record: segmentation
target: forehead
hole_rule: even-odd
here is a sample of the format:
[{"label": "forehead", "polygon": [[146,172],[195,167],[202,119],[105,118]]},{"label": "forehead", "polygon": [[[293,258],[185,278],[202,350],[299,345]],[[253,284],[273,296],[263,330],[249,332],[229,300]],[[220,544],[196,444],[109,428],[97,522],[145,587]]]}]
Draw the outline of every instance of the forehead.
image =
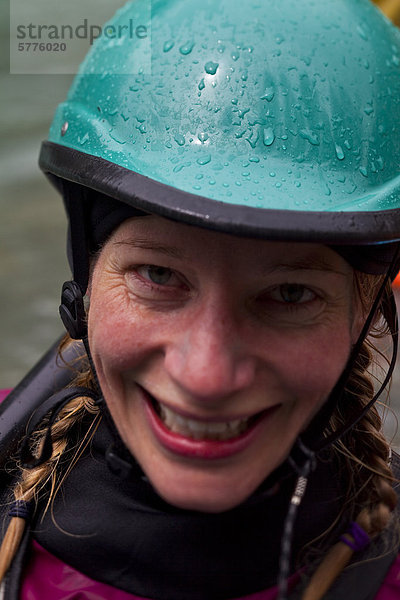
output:
[{"label": "forehead", "polygon": [[345,273],[352,271],[350,265],[338,254],[328,247],[321,244],[298,242],[281,242],[241,237],[213,231],[176,222],[157,216],[150,215],[143,217],[134,217],[123,222],[114,232],[107,246],[114,252],[127,252],[142,249],[164,254],[176,259],[193,262],[206,261],[221,261],[238,267],[249,262],[266,270],[279,266],[283,268],[329,270]]}]

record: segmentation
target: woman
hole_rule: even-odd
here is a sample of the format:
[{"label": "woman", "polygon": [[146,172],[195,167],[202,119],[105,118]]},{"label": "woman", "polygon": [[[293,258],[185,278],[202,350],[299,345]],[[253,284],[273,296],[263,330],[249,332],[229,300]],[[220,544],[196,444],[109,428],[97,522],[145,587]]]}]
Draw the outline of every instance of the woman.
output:
[{"label": "woman", "polygon": [[71,339],[83,339],[88,359],[81,358],[71,386],[47,400],[31,418],[21,450],[21,466],[12,489],[16,500],[1,553],[6,598],[149,598],[183,600],[302,598],[395,598],[398,594],[398,521],[390,453],[374,403],[389,379],[396,355],[377,395],[371,377],[371,336],[392,332],[395,348],[397,326],[390,283],[399,266],[399,34],[369,2],[341,0],[325,6],[287,0],[265,3],[171,1],[153,3],[150,23],[145,2],[128,3],[110,23],[117,32],[131,19],[151,25],[151,56],[132,38],[100,39],[84,63],[65,103],[59,107],[39,162],[62,194],[70,220],[69,253],[74,280],[64,284],[60,312]]}]

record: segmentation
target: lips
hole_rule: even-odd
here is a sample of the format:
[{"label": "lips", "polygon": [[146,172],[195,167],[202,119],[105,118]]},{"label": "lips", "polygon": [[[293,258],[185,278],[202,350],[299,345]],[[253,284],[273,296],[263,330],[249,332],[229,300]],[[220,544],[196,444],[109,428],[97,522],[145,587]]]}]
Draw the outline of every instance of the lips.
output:
[{"label": "lips", "polygon": [[220,421],[208,421],[190,418],[177,413],[165,405],[160,403],[142,389],[145,406],[145,411],[151,431],[162,446],[172,453],[191,458],[208,459],[217,459],[226,458],[244,450],[252,443],[262,426],[273,414],[279,405],[269,408],[249,417]]}]

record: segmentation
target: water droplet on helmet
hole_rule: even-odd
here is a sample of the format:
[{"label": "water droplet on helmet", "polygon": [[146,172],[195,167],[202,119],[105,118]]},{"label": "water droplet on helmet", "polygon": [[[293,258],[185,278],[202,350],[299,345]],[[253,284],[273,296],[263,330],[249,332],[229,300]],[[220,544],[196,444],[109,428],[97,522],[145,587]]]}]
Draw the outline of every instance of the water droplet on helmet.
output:
[{"label": "water droplet on helmet", "polygon": [[68,129],[69,124],[66,120],[66,122],[64,122],[61,128],[61,136],[65,136],[66,133]]},{"label": "water droplet on helmet", "polygon": [[180,134],[176,134],[174,137],[175,140],[179,146],[183,146],[185,144],[185,140],[184,136]]},{"label": "water droplet on helmet", "polygon": [[269,102],[271,102],[273,100],[275,93],[273,89],[274,88],[266,88],[266,89],[263,96],[261,96],[260,100],[266,100]]},{"label": "water droplet on helmet", "polygon": [[365,177],[368,177],[368,172],[366,167],[362,166],[358,168],[360,169],[359,170],[361,174]]},{"label": "water droplet on helmet", "polygon": [[275,139],[275,134],[272,128],[270,127],[264,129],[264,134],[263,139],[264,145],[268,146],[272,145]]},{"label": "water droplet on helmet", "polygon": [[204,143],[209,137],[209,136],[206,132],[202,132],[198,134],[198,138],[201,143]]},{"label": "water droplet on helmet", "polygon": [[372,100],[371,102],[367,102],[367,103],[364,109],[365,114],[369,115],[368,116],[373,113],[374,110]]},{"label": "water droplet on helmet", "polygon": [[250,111],[250,108],[246,108],[238,111],[238,115],[240,119],[243,119],[246,114]]},{"label": "water droplet on helmet", "polygon": [[302,138],[307,140],[310,144],[315,145],[319,145],[319,140],[318,136],[309,130],[304,129],[299,131],[300,135]]},{"label": "water droplet on helmet", "polygon": [[88,142],[89,138],[89,134],[87,131],[82,138],[78,136],[78,141],[80,145],[83,145]]},{"label": "water droplet on helmet", "polygon": [[214,76],[218,68],[219,65],[220,64],[213,61],[209,61],[205,64],[204,68],[206,72],[207,73]]},{"label": "water droplet on helmet", "polygon": [[182,55],[186,55],[190,54],[194,46],[194,42],[193,41],[189,41],[183,45],[179,48],[179,50]]},{"label": "water droplet on helmet", "polygon": [[201,90],[203,90],[205,87],[205,83],[204,78],[202,78],[199,83],[198,85],[198,89]]},{"label": "water droplet on helmet", "polygon": [[174,46],[175,42],[173,40],[169,40],[165,42],[163,46],[163,50],[165,53],[170,51]]},{"label": "water droplet on helmet", "polygon": [[345,157],[344,151],[340,145],[336,144],[335,147],[336,155],[339,160],[343,160]]},{"label": "water droplet on helmet", "polygon": [[368,37],[366,32],[361,25],[358,25],[356,29],[358,34],[359,34],[362,39],[367,40],[368,40]]},{"label": "water droplet on helmet", "polygon": [[203,156],[198,158],[197,161],[198,164],[203,166],[204,165],[208,164],[211,160],[211,155],[209,154]]}]

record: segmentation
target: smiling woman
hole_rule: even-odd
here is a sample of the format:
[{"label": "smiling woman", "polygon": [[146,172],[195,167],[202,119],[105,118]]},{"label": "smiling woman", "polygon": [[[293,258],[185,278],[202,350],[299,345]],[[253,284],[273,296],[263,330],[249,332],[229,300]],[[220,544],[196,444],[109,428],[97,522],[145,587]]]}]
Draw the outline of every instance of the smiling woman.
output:
[{"label": "smiling woman", "polygon": [[[340,600],[392,600],[400,595],[399,526],[394,483],[399,477],[399,462],[384,437],[375,403],[388,383],[396,357],[397,325],[391,282],[399,269],[400,209],[399,152],[400,34],[368,0],[337,0],[327,6],[312,0],[227,1],[168,0],[152,2],[152,72],[116,75],[122,63],[128,70],[138,41],[123,35],[117,42],[101,37],[86,58],[66,100],[58,109],[47,141],[43,143],[39,164],[63,196],[69,219],[68,251],[74,280],[64,283],[60,313],[68,332],[60,351],[64,355],[82,339],[84,351],[74,363],[68,384],[29,413],[19,455],[3,479],[7,529],[0,552],[4,599],[72,598],[131,600]],[[393,338],[393,355],[382,383],[375,386],[373,340],[388,334]],[[128,3],[106,27],[117,29],[133,12],[146,14],[145,0]],[[16,398],[19,407],[30,399],[25,389]]]},{"label": "smiling woman", "polygon": [[298,436],[328,396],[344,367],[360,330],[360,319],[351,321],[350,315],[354,312],[353,270],[334,250],[318,245],[258,241],[205,231],[155,217],[141,217],[124,222],[105,245],[97,261],[90,286],[89,343],[99,382],[114,422],[123,440],[162,497],[172,504],[183,508],[215,512],[232,508],[247,499],[272,471],[282,463]]}]

